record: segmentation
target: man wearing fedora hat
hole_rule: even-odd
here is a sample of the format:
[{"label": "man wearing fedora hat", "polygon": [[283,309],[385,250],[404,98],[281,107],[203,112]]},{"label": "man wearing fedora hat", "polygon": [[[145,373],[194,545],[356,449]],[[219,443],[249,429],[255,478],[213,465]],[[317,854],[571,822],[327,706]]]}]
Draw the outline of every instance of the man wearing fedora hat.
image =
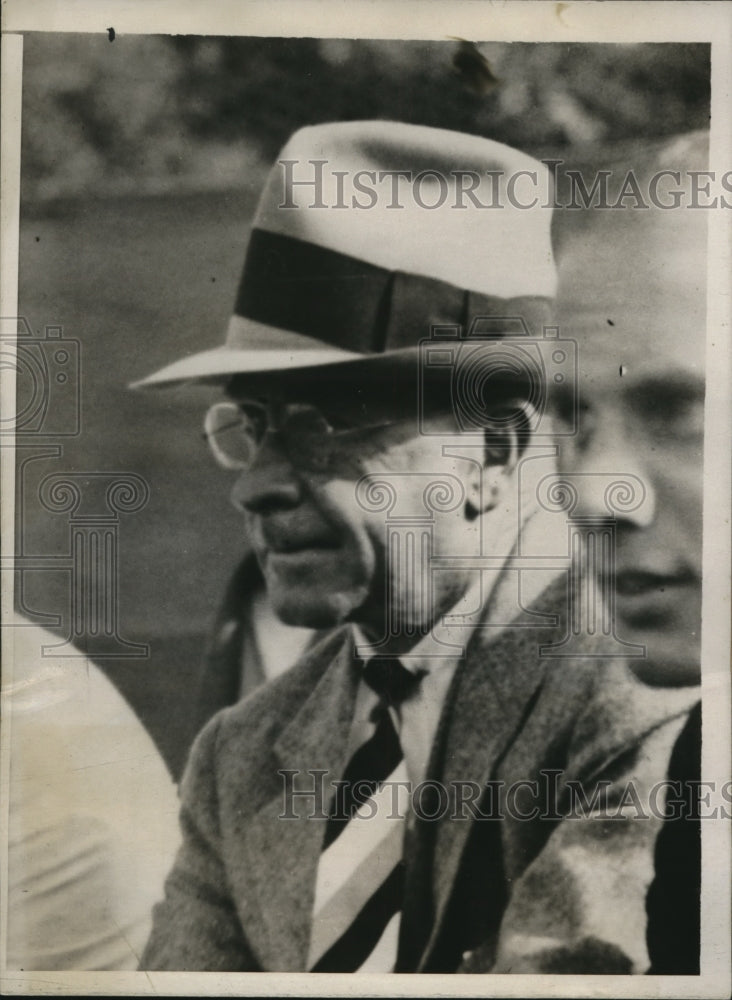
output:
[{"label": "man wearing fedora hat", "polygon": [[[549,234],[551,196],[543,164],[488,139],[390,122],[355,122],[306,128],[292,137],[270,175],[256,217],[226,346],[182,359],[139,383],[154,386],[202,379],[225,384],[227,396],[206,415],[205,430],[216,458],[236,475],[231,498],[241,510],[275,610],[286,624],[327,631],[290,671],[214,717],[196,740],[181,788],[183,842],[141,964],[146,969],[321,971],[512,971],[499,952],[500,923],[513,894],[530,878],[539,910],[558,907],[567,918],[542,943],[543,962],[555,971],[644,972],[649,959],[641,936],[650,862],[661,819],[630,824],[624,814],[596,819],[597,809],[620,808],[622,781],[631,777],[642,800],[664,770],[690,704],[687,691],[649,692],[620,658],[603,658],[588,639],[585,656],[543,658],[539,652],[565,634],[568,608],[566,574],[523,574],[519,601],[500,570],[521,537],[524,549],[542,522],[516,471],[540,425],[543,403],[542,354],[555,278]],[[597,904],[594,868],[586,859],[625,873],[625,891],[606,908]],[[564,820],[572,786],[593,801],[588,815]],[[537,952],[529,919],[514,931],[513,951]],[[573,823],[574,838],[550,849],[564,823]],[[570,356],[553,343],[552,364]],[[524,340],[515,352],[507,346],[514,333]]]}]

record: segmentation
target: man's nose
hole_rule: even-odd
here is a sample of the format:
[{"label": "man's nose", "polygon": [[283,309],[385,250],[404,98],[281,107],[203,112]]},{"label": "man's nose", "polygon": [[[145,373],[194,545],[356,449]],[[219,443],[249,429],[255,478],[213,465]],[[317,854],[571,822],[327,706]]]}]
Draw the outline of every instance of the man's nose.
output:
[{"label": "man's nose", "polygon": [[652,477],[638,449],[634,448],[632,440],[622,422],[609,419],[601,424],[581,448],[569,449],[569,457],[562,461],[562,471],[566,474],[576,493],[577,500],[572,515],[620,521],[638,528],[648,528],[655,518],[656,498]]},{"label": "man's nose", "polygon": [[302,483],[291,460],[283,448],[276,433],[268,432],[251,466],[240,474],[232,489],[231,496],[232,503],[238,508],[252,514],[264,514],[271,511],[293,508],[301,501]]}]

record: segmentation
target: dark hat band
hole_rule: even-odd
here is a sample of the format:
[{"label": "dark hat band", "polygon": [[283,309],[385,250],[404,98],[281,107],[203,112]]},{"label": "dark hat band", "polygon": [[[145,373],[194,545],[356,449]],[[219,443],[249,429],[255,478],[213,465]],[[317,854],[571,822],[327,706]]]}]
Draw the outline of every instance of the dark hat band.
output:
[{"label": "dark hat band", "polygon": [[261,229],[253,229],[235,307],[236,315],[265,325],[298,333],[341,349],[366,355],[413,347],[431,334],[433,326],[461,326],[466,333],[476,318],[510,319],[503,331],[500,323],[492,323],[492,335],[516,334],[516,319],[522,320],[529,335],[542,336],[543,327],[551,322],[550,300],[542,296],[523,296],[507,299],[467,290],[431,277],[386,269],[312,243]]}]

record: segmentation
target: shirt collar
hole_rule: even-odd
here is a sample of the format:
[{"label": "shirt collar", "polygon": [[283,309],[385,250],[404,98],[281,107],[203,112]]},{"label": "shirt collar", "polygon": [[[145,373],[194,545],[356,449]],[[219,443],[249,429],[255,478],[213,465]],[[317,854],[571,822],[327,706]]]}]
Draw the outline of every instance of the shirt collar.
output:
[{"label": "shirt collar", "polygon": [[[465,624],[446,624],[444,620],[456,615],[465,615],[474,614],[480,605],[482,592],[480,579],[478,579],[455,604],[433,627],[430,632],[421,638],[409,652],[400,656],[400,661],[409,671],[429,673],[449,667],[454,668],[463,658],[468,637]],[[354,649],[370,645],[369,641],[357,623],[351,623]],[[360,656],[365,663],[378,653],[371,652]],[[434,654],[436,643],[442,647],[438,655]]]}]

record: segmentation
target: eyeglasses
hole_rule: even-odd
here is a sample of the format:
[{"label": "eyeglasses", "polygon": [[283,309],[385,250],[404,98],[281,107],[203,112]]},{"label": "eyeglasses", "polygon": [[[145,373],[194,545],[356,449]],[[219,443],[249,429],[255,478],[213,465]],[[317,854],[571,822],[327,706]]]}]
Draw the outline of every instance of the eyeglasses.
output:
[{"label": "eyeglasses", "polygon": [[351,451],[346,446],[377,430],[393,426],[396,421],[335,427],[320,410],[311,404],[262,405],[251,403],[219,402],[210,407],[204,419],[204,435],[218,464],[226,469],[240,472],[250,469],[258,456],[267,433],[276,434],[289,459],[299,467],[318,472],[327,470],[338,456],[353,458]]}]

